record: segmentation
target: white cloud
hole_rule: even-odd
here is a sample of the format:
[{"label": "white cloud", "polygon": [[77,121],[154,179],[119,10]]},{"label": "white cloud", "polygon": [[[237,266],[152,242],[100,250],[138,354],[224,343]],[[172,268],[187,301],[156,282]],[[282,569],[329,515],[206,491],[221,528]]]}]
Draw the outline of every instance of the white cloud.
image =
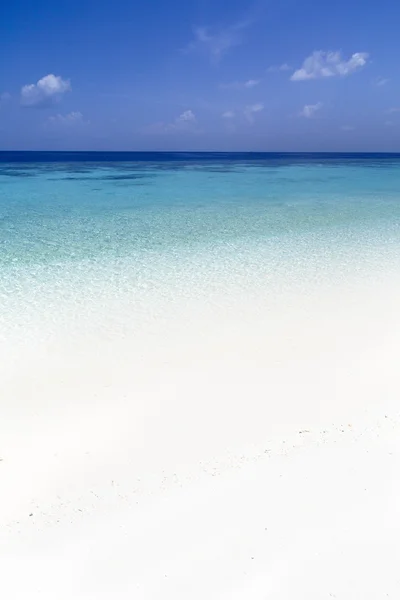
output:
[{"label": "white cloud", "polygon": [[198,133],[197,124],[197,119],[192,110],[188,109],[182,113],[170,123],[157,122],[145,127],[143,131],[148,134],[163,134],[175,132],[179,132]]},{"label": "white cloud", "polygon": [[194,113],[190,109],[185,111],[175,120],[175,124],[193,122],[191,123],[196,122],[196,118]]},{"label": "white cloud", "polygon": [[235,117],[235,112],[231,110],[230,110],[223,113],[222,116],[225,119],[231,119]]},{"label": "white cloud", "polygon": [[305,105],[301,111],[299,116],[301,116],[309,119],[314,117],[316,113],[322,109],[323,105],[320,101],[318,103],[311,105]]},{"label": "white cloud", "polygon": [[249,79],[249,80],[242,82],[237,81],[229,83],[224,84],[224,83],[219,85],[220,89],[250,89],[260,84],[261,80]]},{"label": "white cloud", "polygon": [[294,72],[291,77],[291,81],[298,81],[338,76],[346,76],[351,74],[365,66],[369,57],[368,53],[362,52],[354,53],[348,60],[344,60],[340,52],[333,52],[315,51],[313,54],[304,60],[302,67]]},{"label": "white cloud", "polygon": [[264,105],[261,103],[256,103],[258,104],[251,105],[246,107],[244,111],[245,118],[251,123],[255,122],[254,121],[254,114],[260,112],[264,109]]},{"label": "white cloud", "polygon": [[259,85],[260,81],[261,80],[257,80],[251,79],[244,83],[244,87],[247,88],[251,88],[256,86]]},{"label": "white cloud", "polygon": [[73,111],[65,115],[58,114],[54,116],[49,117],[49,122],[59,124],[65,125],[76,124],[81,124],[86,123],[81,112],[77,111]]},{"label": "white cloud", "polygon": [[393,107],[391,108],[386,111],[388,114],[392,114],[400,112],[400,107]]},{"label": "white cloud", "polygon": [[387,127],[394,127],[395,125],[395,123],[393,121],[389,120],[387,121],[383,124]]},{"label": "white cloud", "polygon": [[374,81],[375,85],[380,87],[385,85],[391,80],[388,78],[379,77]]},{"label": "white cloud", "polygon": [[280,65],[273,65],[268,68],[267,71],[268,72],[272,73],[277,72],[282,72],[286,71],[291,70],[291,67],[286,63],[284,63]]},{"label": "white cloud", "polygon": [[241,21],[231,26],[221,30],[212,32],[209,27],[199,27],[194,30],[195,39],[189,45],[185,51],[202,51],[209,55],[211,62],[218,63],[225,54],[232,48],[241,44],[242,40],[242,31],[249,26],[250,21]]},{"label": "white cloud", "polygon": [[59,101],[63,94],[71,90],[70,80],[63,80],[60,76],[49,74],[42,78],[35,84],[29,84],[22,87],[21,92],[21,105],[29,107],[47,107]]},{"label": "white cloud", "polygon": [[355,127],[350,125],[344,125],[339,128],[343,131],[344,131],[348,132],[356,130],[355,129]]},{"label": "white cloud", "polygon": [[188,109],[183,112],[171,123],[163,125],[165,132],[181,131],[182,132],[195,132],[197,120],[195,115],[192,110]]}]

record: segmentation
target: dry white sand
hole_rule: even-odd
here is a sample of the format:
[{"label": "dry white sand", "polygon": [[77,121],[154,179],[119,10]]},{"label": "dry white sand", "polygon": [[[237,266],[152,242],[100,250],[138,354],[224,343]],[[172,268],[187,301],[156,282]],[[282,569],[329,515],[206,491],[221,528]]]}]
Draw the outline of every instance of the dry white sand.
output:
[{"label": "dry white sand", "polygon": [[222,599],[373,600],[400,597],[400,368],[400,284],[389,278],[375,285],[372,281],[278,298],[268,306],[243,299],[227,309],[222,298],[217,310],[189,304],[175,316],[135,335],[97,338],[96,334],[54,338],[45,343],[5,344],[0,349],[3,368],[0,425],[0,597],[6,600],[155,600]]}]

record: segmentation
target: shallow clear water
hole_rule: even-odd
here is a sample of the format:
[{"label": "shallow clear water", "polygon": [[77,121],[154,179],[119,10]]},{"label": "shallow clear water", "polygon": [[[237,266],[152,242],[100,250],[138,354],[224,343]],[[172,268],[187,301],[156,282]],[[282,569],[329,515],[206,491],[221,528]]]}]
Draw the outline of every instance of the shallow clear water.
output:
[{"label": "shallow clear water", "polygon": [[216,293],[234,294],[239,288],[248,294],[255,288],[274,288],[294,284],[304,289],[312,281],[336,282],[341,277],[390,269],[395,273],[400,265],[400,157],[373,155],[147,155],[39,154],[0,154],[0,325],[4,336],[15,328],[22,330],[34,320],[57,322],[71,323],[71,314],[81,317],[93,310],[118,313],[121,319],[143,319],[155,297],[159,299],[159,309],[180,299],[210,298]]}]

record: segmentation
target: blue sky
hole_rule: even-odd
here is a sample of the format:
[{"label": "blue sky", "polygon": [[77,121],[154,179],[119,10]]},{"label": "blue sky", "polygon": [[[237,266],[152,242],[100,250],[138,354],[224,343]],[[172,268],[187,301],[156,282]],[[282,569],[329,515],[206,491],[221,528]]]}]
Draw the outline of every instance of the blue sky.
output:
[{"label": "blue sky", "polygon": [[1,10],[0,35],[0,149],[189,150],[319,151],[400,151],[400,73],[398,65],[400,50],[400,3],[396,0],[329,0],[257,0],[253,3],[240,0],[113,0],[5,0]]}]

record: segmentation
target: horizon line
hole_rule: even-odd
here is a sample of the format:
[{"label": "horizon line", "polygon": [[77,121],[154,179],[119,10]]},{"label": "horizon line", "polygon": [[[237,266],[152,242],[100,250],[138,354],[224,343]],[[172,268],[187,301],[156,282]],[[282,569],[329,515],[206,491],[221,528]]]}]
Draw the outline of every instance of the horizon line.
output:
[{"label": "horizon line", "polygon": [[0,150],[0,154],[34,153],[51,154],[83,154],[87,153],[96,154],[149,154],[222,154],[226,155],[245,154],[266,154],[291,155],[298,154],[305,155],[328,154],[332,155],[336,154],[367,155],[375,154],[392,155],[400,155],[400,151],[348,151],[334,150],[330,151],[326,150],[322,151],[317,150],[297,151],[293,151],[287,150],[283,151],[243,150],[228,151],[222,150],[17,150]]}]

